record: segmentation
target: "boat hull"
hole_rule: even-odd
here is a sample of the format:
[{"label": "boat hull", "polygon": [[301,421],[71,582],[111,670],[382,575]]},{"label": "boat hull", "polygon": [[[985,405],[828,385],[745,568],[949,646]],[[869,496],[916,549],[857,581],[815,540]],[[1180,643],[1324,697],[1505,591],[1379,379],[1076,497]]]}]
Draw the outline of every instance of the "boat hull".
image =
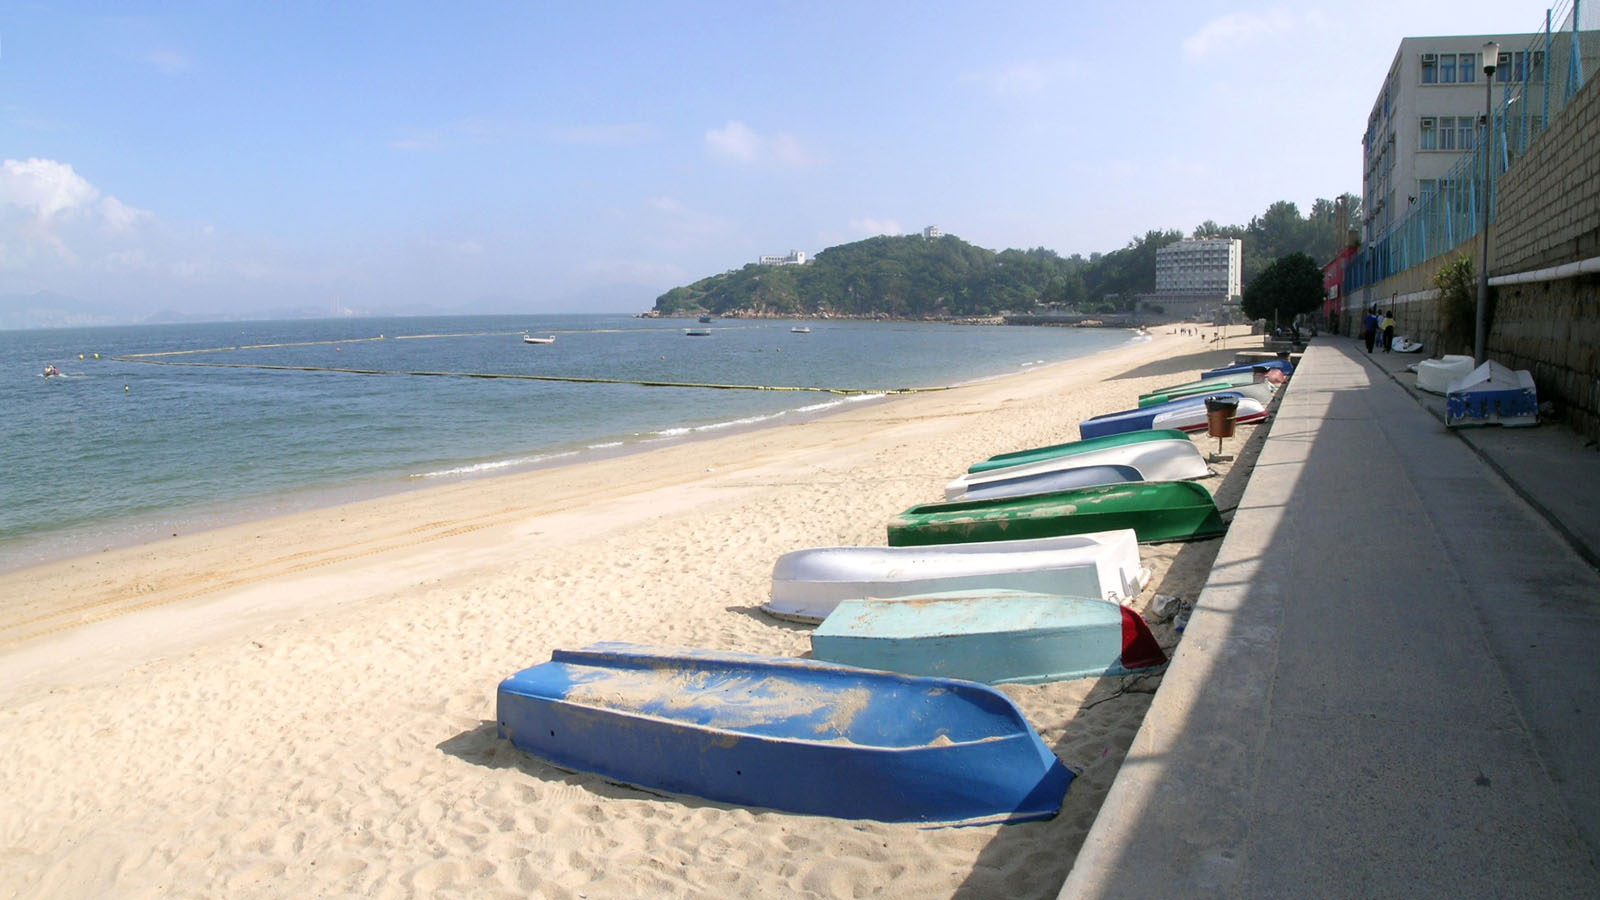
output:
[{"label": "boat hull", "polygon": [[1231,389],[1182,398],[1151,406],[1120,411],[1097,416],[1079,423],[1080,434],[1086,439],[1133,431],[1160,429],[1173,429],[1186,432],[1204,429],[1206,420],[1205,399],[1217,396],[1238,398],[1241,402],[1239,417],[1242,421],[1247,412],[1242,408],[1247,400],[1255,405],[1248,415],[1264,410],[1259,402],[1247,397],[1239,390]]},{"label": "boat hull", "polygon": [[1295,368],[1289,361],[1279,359],[1226,366],[1202,372],[1198,375],[1201,380],[1236,375],[1251,375],[1254,368],[1278,369],[1286,375],[1292,375]]},{"label": "boat hull", "polygon": [[518,672],[500,683],[497,710],[500,734],[516,747],[556,764],[647,788],[682,793],[726,803],[845,818],[927,822],[1019,821],[1054,816],[1072,776],[1035,733],[1013,702],[991,687],[963,681],[905,676],[798,659],[602,643],[581,651],[556,650],[550,662]]},{"label": "boat hull", "polygon": [[1135,468],[1145,481],[1179,481],[1205,477],[1213,474],[1201,452],[1185,434],[1175,429],[1120,433],[1112,437],[1138,437],[1144,435],[1159,435],[1155,439],[1129,442],[1123,445],[1102,446],[1086,452],[1053,457],[1044,454],[1042,447],[1038,458],[1012,466],[967,473],[947,483],[944,493],[947,500],[960,498],[973,488],[999,481],[1093,465],[1120,465]]},{"label": "boat hull", "polygon": [[1452,383],[1472,373],[1474,369],[1473,357],[1461,355],[1446,355],[1438,359],[1425,359],[1416,364],[1417,380],[1416,384],[1419,389],[1438,394],[1445,394]]},{"label": "boat hull", "polygon": [[1141,395],[1137,405],[1142,408],[1197,395],[1212,395],[1222,391],[1236,391],[1244,396],[1253,398],[1265,404],[1271,401],[1275,391],[1275,386],[1266,381],[1240,380],[1233,378],[1224,378],[1195,383],[1200,386],[1180,387],[1163,392]]},{"label": "boat hull", "polygon": [[[1185,440],[1183,435],[1175,433],[1144,432],[1115,435],[999,454],[969,466],[968,473],[978,473],[1065,457],[1083,455],[1160,440]],[[1075,466],[1088,465],[1097,463],[1075,462]]]},{"label": "boat hull", "polygon": [[1492,361],[1486,362],[1450,385],[1446,395],[1446,414],[1445,423],[1448,427],[1498,425],[1506,427],[1522,427],[1538,425],[1538,403],[1535,383],[1530,371],[1514,370]]},{"label": "boat hull", "polygon": [[1140,482],[1017,498],[937,503],[912,507],[891,520],[887,528],[889,546],[909,546],[1034,538],[1119,529],[1132,529],[1141,543],[1199,539],[1219,535],[1226,529],[1209,491],[1194,482]]},{"label": "boat hull", "polygon": [[[1209,423],[1209,411],[1203,403],[1196,406],[1173,409],[1156,417],[1153,424],[1186,432],[1207,431]],[[1235,425],[1258,423],[1266,418],[1268,414],[1264,404],[1250,397],[1240,397],[1235,412]],[[1218,396],[1213,394],[1206,396]]]},{"label": "boat hull", "polygon": [[810,637],[814,657],[828,661],[907,674],[956,678],[992,684],[1045,682],[1092,677],[1127,675],[1161,668],[1168,660],[1143,619],[1129,608],[1099,600],[1012,591],[990,591],[933,594],[894,601],[869,599],[844,601]]},{"label": "boat hull", "polygon": [[1026,540],[1005,540],[904,547],[826,547],[794,551],[780,556],[774,566],[770,599],[762,609],[777,618],[810,623],[822,622],[842,601],[863,598],[887,599],[959,590],[1002,589],[1104,599],[1115,602],[1129,601],[1142,590],[1149,573],[1141,567],[1136,533],[1124,529]]},{"label": "boat hull", "polygon": [[1046,493],[1083,487],[1141,481],[1145,480],[1141,472],[1134,467],[1123,465],[1092,465],[996,479],[969,486],[957,499],[985,499]]}]

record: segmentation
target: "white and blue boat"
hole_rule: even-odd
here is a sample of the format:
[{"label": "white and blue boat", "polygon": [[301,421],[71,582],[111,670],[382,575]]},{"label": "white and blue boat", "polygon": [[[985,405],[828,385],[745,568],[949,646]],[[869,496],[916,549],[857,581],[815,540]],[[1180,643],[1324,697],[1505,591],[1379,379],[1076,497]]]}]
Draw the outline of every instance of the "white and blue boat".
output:
[{"label": "white and blue boat", "polygon": [[1142,589],[1151,574],[1140,563],[1137,534],[1129,528],[1040,538],[898,547],[858,546],[811,548],[783,554],[774,564],[770,597],[761,610],[780,619],[808,623],[822,622],[842,601],[868,597],[884,599],[958,590],[997,588],[1102,599],[1114,602],[1131,601]]},{"label": "white and blue boat", "polygon": [[1168,659],[1143,619],[1130,608],[1101,600],[1002,590],[941,593],[892,601],[865,599],[842,602],[810,636],[814,657],[834,662],[913,675],[939,676],[994,684],[1031,683],[1131,674],[1163,668]]},{"label": "white and blue boat", "polygon": [[518,748],[557,765],[650,789],[691,795],[718,802],[805,814],[899,822],[1005,822],[1054,817],[1073,775],[1043,743],[1010,698],[986,685],[945,678],[916,677],[809,660],[604,642],[583,650],[557,650],[550,662],[520,671],[501,682],[498,691],[498,733]]},{"label": "white and blue boat", "polygon": [[1514,370],[1492,361],[1487,362],[1450,384],[1446,393],[1446,413],[1445,424],[1449,427],[1495,425],[1510,427],[1538,425],[1538,405],[1536,385],[1530,371]]},{"label": "white and blue boat", "polygon": [[1213,397],[1231,397],[1238,400],[1236,423],[1243,424],[1258,421],[1266,417],[1265,405],[1235,388],[1202,395],[1195,395],[1149,406],[1105,414],[1079,422],[1079,432],[1084,439],[1132,431],[1155,429],[1173,429],[1186,432],[1206,430],[1207,424],[1206,399]]},{"label": "white and blue boat", "polygon": [[1124,465],[1083,466],[995,479],[971,485],[958,497],[948,499],[986,499],[1046,493],[1082,487],[1141,481],[1146,480],[1138,469]]},{"label": "white and blue boat", "polygon": [[[1177,481],[1203,478],[1213,474],[1202,453],[1185,434],[1176,430],[1150,431],[1151,439],[1116,443],[1109,446],[1099,446],[1087,451],[1058,455],[1052,452],[1059,448],[1072,449],[1077,442],[1009,455],[1018,463],[1003,467],[974,468],[945,485],[946,500],[959,499],[975,487],[999,481],[1075,468],[1094,466],[1125,466],[1139,471],[1142,481]],[[1089,442],[1093,444],[1134,435],[1124,434]]]}]

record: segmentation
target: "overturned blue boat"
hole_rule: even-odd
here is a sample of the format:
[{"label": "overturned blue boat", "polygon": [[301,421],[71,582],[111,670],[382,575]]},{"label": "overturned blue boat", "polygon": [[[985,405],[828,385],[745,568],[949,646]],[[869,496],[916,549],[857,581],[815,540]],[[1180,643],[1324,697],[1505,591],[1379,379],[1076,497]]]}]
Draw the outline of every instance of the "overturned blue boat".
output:
[{"label": "overturned blue boat", "polygon": [[1227,366],[1201,372],[1199,376],[1201,380],[1236,375],[1250,375],[1255,368],[1278,369],[1286,375],[1292,375],[1296,369],[1288,360],[1272,360]]},{"label": "overturned blue boat", "polygon": [[1184,432],[1202,430],[1206,427],[1206,400],[1212,397],[1231,397],[1240,401],[1236,421],[1242,423],[1266,418],[1265,406],[1242,391],[1230,389],[1172,400],[1168,402],[1095,416],[1079,423],[1079,434],[1086,439],[1157,428],[1173,428]]},{"label": "overturned blue boat", "polygon": [[558,765],[653,789],[689,794],[725,803],[844,818],[926,822],[1021,821],[1055,816],[1072,775],[1043,743],[1009,697],[985,685],[951,679],[914,677],[805,660],[737,653],[602,643],[583,650],[555,650],[550,662],[520,671],[499,684],[497,713],[500,734],[518,748]]}]

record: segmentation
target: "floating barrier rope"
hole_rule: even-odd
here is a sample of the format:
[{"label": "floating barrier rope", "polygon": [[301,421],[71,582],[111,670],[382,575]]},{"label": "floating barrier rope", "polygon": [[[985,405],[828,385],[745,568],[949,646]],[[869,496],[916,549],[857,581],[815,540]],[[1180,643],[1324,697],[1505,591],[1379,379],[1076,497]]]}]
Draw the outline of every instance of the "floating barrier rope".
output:
[{"label": "floating barrier rope", "polygon": [[535,381],[732,390],[813,392],[841,395],[894,395],[948,390],[943,386],[912,388],[879,389],[699,383],[652,380],[616,379],[592,377],[506,373],[409,370],[383,370],[333,367],[205,362],[181,362],[149,358],[165,354],[142,354],[136,356],[117,356],[114,360],[162,366],[197,367],[285,371],[326,372],[343,374],[526,380]]},{"label": "floating barrier rope", "polygon": [[[390,338],[383,335],[350,339],[249,345],[117,355],[112,360],[150,365],[280,371],[327,372],[340,374],[495,379],[728,390],[813,392],[840,395],[895,395],[948,390],[946,386],[882,389],[699,383],[671,381],[509,373],[408,370],[386,370],[315,366],[207,362],[177,362],[167,357],[290,347],[323,346],[394,340],[516,335],[524,332],[480,332],[469,333],[406,335]],[[623,329],[607,329],[613,333]]]}]

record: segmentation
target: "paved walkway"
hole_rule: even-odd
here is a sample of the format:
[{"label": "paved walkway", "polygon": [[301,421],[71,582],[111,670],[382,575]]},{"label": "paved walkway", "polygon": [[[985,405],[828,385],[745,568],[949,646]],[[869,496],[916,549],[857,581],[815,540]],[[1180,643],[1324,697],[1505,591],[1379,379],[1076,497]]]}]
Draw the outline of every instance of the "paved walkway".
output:
[{"label": "paved walkway", "polygon": [[[1600,576],[1573,544],[1600,532],[1600,493],[1579,478],[1600,477],[1600,456],[1560,429],[1481,429],[1465,438],[1445,427],[1390,373],[1415,358],[1369,359],[1354,340],[1332,337],[1313,343],[1288,390],[1180,648],[1060,896],[1065,897],[1600,897]],[[1544,516],[1568,516],[1558,532]]]}]

